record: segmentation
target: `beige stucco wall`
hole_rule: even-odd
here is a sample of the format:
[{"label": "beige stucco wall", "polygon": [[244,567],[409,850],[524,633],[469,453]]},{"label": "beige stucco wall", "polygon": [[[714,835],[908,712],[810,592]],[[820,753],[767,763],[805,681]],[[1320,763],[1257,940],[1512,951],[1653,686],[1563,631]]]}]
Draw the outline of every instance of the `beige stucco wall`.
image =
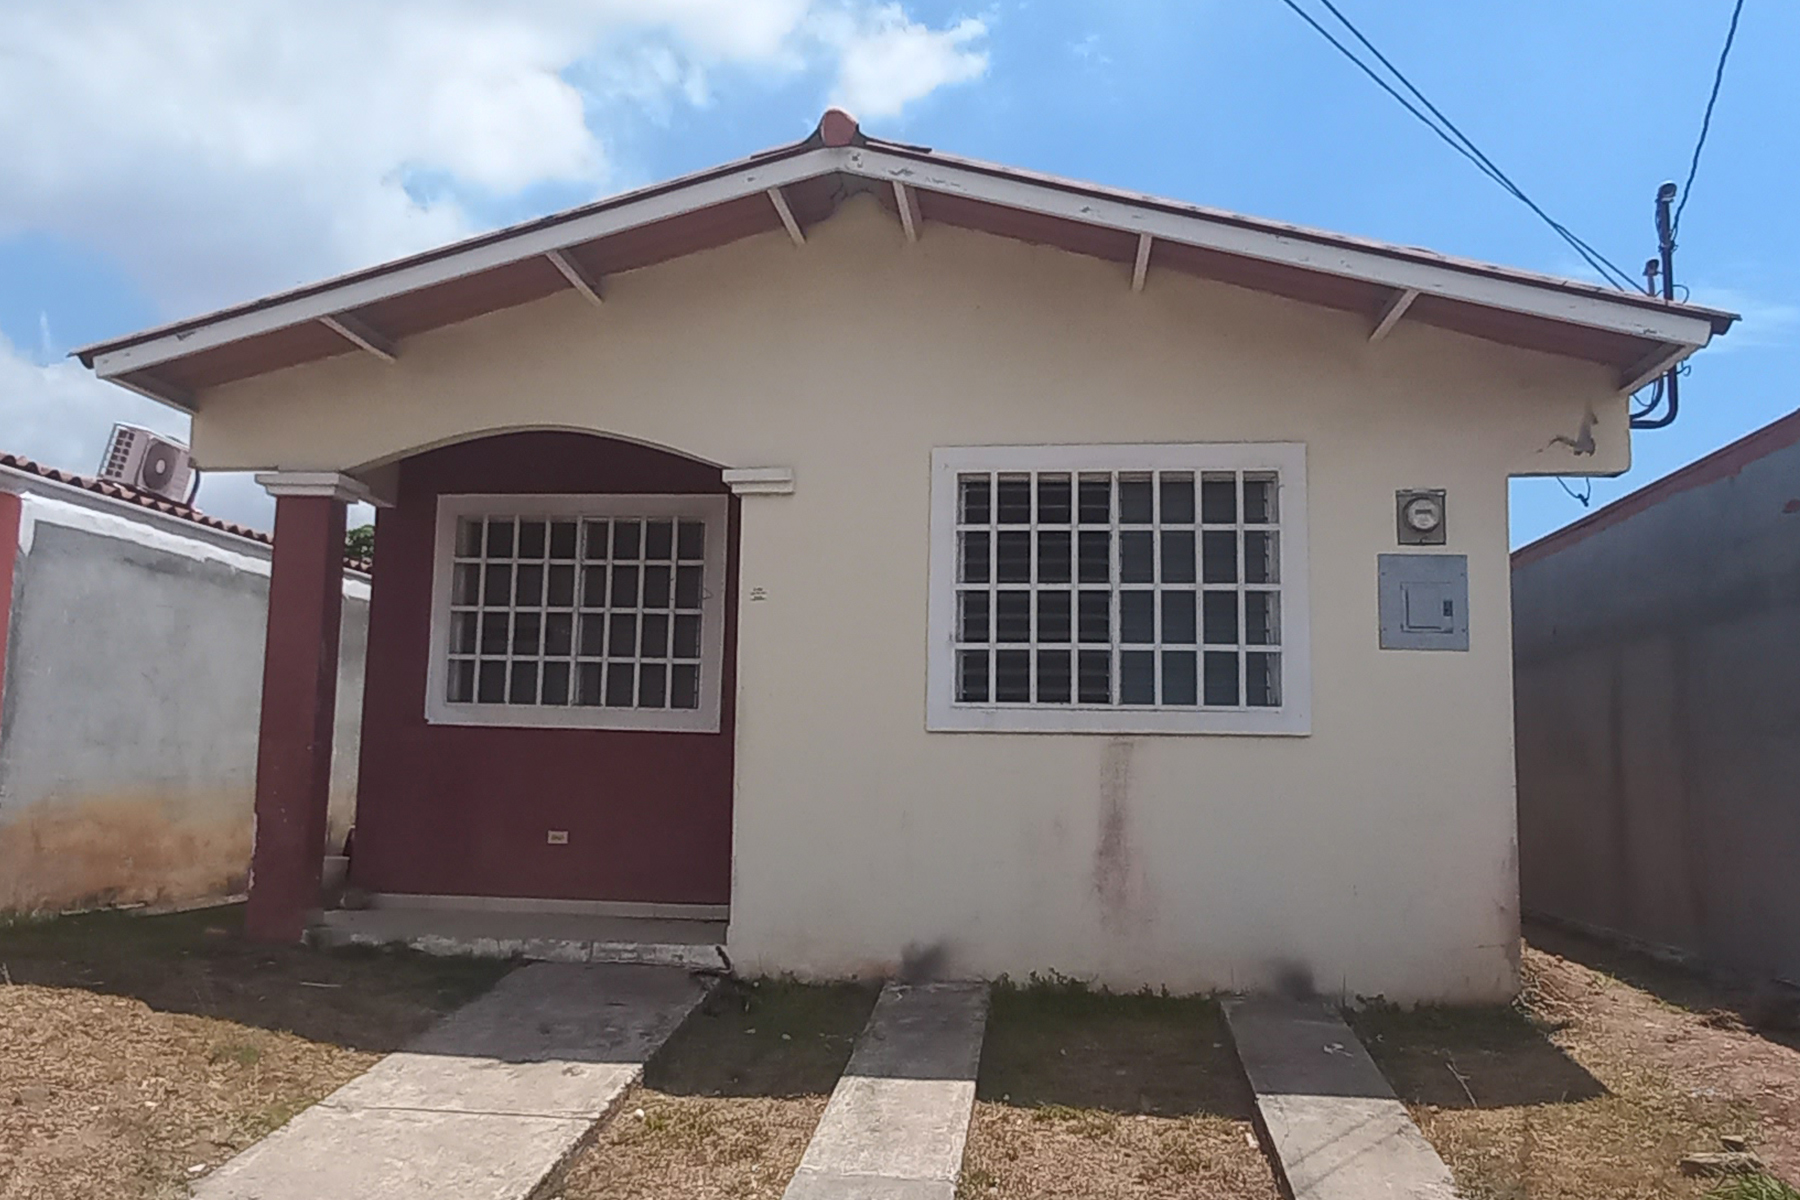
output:
[{"label": "beige stucco wall", "polygon": [[[868,199],[853,201],[798,248],[776,234],[610,280],[600,310],[569,293],[407,341],[396,365],[350,355],[208,393],[194,428],[197,454],[208,468],[352,468],[486,430],[537,425],[588,429],[663,445],[722,465],[793,467],[795,494],[745,498],[742,540],[741,612],[735,862],[730,949],[741,968],[837,974],[893,964],[908,950],[938,950],[952,973],[1059,971],[1126,985],[1242,989],[1307,975],[1320,989],[1404,999],[1500,997],[1514,987],[1517,935],[1506,496],[1508,473],[1624,469],[1626,413],[1606,371],[1402,322],[1385,342],[1370,346],[1366,319],[1154,270],[1142,294],[1129,291],[1129,268],[936,225],[915,246]],[[924,720],[929,467],[933,447],[958,444],[1288,440],[1307,444],[1313,668],[1312,734],[1303,738],[926,733]],[[1378,650],[1375,554],[1394,548],[1393,495],[1402,486],[1448,489],[1450,551],[1470,556],[1471,650],[1465,654]],[[1575,436],[1591,408],[1600,454],[1577,461],[1553,438]]]}]

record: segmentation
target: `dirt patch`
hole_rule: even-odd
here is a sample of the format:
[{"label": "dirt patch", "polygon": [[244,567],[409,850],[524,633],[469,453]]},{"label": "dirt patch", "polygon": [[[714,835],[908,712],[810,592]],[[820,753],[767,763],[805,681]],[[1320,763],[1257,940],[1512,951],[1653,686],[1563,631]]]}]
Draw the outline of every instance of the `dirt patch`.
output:
[{"label": "dirt patch", "polygon": [[786,980],[725,984],[681,1027],[647,1069],[645,1083],[626,1097],[617,1114],[569,1167],[559,1192],[567,1200],[706,1200],[780,1196],[789,1182],[874,1003],[875,989],[856,985],[811,986]]},{"label": "dirt patch", "polygon": [[333,954],[249,943],[240,938],[241,907],[153,917],[106,913],[0,927],[0,1200],[102,1196],[132,1200],[180,1196],[190,1182],[370,1066],[375,1060],[497,980],[508,964],[393,954]]},{"label": "dirt patch", "polygon": [[974,1117],[958,1195],[965,1200],[1073,1197],[1098,1198],[1231,1197],[1235,1200],[1275,1200],[1278,1194],[1270,1166],[1254,1140],[1251,1100],[1215,1002],[1207,998],[1108,995],[1060,982],[1040,987],[996,987],[983,1051]]},{"label": "dirt patch", "polygon": [[[1744,1135],[1776,1173],[1793,1182],[1800,1173],[1800,1051],[1742,1029],[1723,1006],[1726,997],[1696,977],[1663,979],[1669,994],[1684,994],[1690,1006],[1676,1004],[1615,974],[1538,947],[1526,947],[1522,965],[1525,988],[1515,1006],[1484,1009],[1370,1009],[1351,1016],[1352,1023],[1470,1200],[1531,1200],[1702,1196],[1718,1183],[1682,1176],[1678,1161],[1689,1152],[1720,1150],[1725,1135]],[[1603,966],[1620,956],[1564,938],[1556,946]],[[1661,970],[1641,962],[1634,969],[1640,980]]]}]

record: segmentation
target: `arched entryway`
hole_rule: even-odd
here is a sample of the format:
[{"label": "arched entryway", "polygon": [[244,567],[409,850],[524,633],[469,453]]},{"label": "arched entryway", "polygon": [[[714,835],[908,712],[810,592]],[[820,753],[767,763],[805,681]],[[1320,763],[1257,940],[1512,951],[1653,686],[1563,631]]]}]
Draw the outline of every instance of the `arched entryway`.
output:
[{"label": "arched entryway", "polygon": [[516,432],[480,438],[420,453],[399,462],[395,503],[378,514],[352,882],[372,892],[702,905],[726,905],[730,886],[737,513],[718,468],[658,449],[605,437],[565,432]]},{"label": "arched entryway", "polygon": [[[541,910],[723,916],[730,897],[739,509],[718,467],[654,447],[576,431],[498,432],[419,452],[378,469],[387,503],[377,515],[351,883],[377,896],[539,901]],[[258,937],[297,938],[318,907],[333,681],[345,501],[368,494],[354,477],[325,472],[280,472],[262,478],[278,501],[258,766],[257,819],[248,926]]]}]

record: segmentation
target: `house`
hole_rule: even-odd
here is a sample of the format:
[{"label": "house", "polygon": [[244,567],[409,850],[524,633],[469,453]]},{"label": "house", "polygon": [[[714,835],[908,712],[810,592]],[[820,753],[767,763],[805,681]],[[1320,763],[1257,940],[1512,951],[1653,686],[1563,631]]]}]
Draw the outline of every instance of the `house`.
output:
[{"label": "house", "polygon": [[[0,914],[54,911],[121,903],[197,901],[242,892],[250,861],[258,721],[271,549],[269,536],[121,484],[69,474],[0,452]],[[332,830],[341,845],[353,810],[368,590],[366,576],[344,575],[344,645],[334,753],[327,774]]]},{"label": "house", "polygon": [[726,920],[725,949],[740,970],[829,976],[890,970],[907,958],[959,977],[1047,971],[1177,989],[1299,984],[1407,999],[1501,997],[1515,987],[1517,932],[1506,494],[1509,475],[1617,473],[1628,465],[1627,393],[1730,326],[1731,315],[1062,180],[874,138],[835,110],[803,142],[423,254],[78,352],[99,375],[192,413],[196,454],[209,468],[257,470],[278,501],[250,921],[264,937],[299,937],[316,902],[338,589],[331,583],[347,500],[378,504],[353,880],[372,894],[442,909]]},{"label": "house", "polygon": [[1528,912],[1735,972],[1800,981],[1800,895],[1792,884],[1800,854],[1800,415],[1799,410],[1513,553],[1513,589],[1522,895]]}]

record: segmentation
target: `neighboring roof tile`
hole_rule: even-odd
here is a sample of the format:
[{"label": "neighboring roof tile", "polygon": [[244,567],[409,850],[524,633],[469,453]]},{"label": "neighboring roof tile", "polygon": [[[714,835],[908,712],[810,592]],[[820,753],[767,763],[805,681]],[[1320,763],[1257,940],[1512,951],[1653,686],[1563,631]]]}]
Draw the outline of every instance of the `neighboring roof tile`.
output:
[{"label": "neighboring roof tile", "polygon": [[0,452],[0,465],[33,476],[121,501],[222,532],[272,546],[272,536],[268,533],[214,517],[188,505],[149,494],[123,484],[80,475],[46,466],[20,455]]}]

